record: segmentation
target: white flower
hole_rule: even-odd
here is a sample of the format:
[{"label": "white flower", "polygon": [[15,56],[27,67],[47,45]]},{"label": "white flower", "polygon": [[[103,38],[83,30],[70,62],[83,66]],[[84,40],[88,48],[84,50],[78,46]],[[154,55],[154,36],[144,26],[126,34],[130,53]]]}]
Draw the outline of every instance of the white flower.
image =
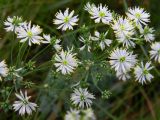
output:
[{"label": "white flower", "polygon": [[20,42],[24,42],[28,41],[29,46],[31,46],[32,42],[34,44],[40,44],[43,39],[44,38],[40,36],[40,35],[42,31],[43,30],[39,27],[41,26],[35,25],[34,24],[31,28],[31,22],[28,22],[30,23],[27,23],[23,26],[19,26],[21,27],[17,28],[17,38],[20,38],[21,39]]},{"label": "white flower", "polygon": [[117,70],[116,75],[120,81],[121,80],[126,81],[128,79],[130,79],[130,75],[127,73],[123,73],[118,71]]},{"label": "white flower", "polygon": [[86,89],[78,88],[80,89],[74,89],[74,93],[72,93],[71,97],[71,101],[72,101],[74,105],[76,105],[80,108],[85,108],[86,105],[87,108],[91,106],[92,102],[92,99],[95,99],[94,95],[93,95],[87,91],[87,87]]},{"label": "white flower", "polygon": [[7,19],[4,23],[5,27],[5,29],[7,32],[12,31],[16,32],[17,28],[20,26],[24,25],[25,24],[22,20],[22,18],[17,16],[12,16],[14,17],[7,17]]},{"label": "white flower", "polygon": [[109,46],[111,46],[109,45],[113,42],[109,39],[106,39],[106,37],[108,33],[108,31],[104,33],[100,33],[97,31],[95,31],[95,35],[93,38],[92,36],[92,40],[100,42],[99,43],[99,48],[100,46],[101,50],[104,50],[106,45]]},{"label": "white flower", "polygon": [[54,40],[53,42],[51,37],[50,34],[43,34],[43,38],[46,40],[41,42],[43,43],[47,43],[52,44],[52,41],[53,43],[53,47],[57,50],[55,51],[60,51],[62,48],[60,44],[58,44],[62,41],[59,39],[54,39]]},{"label": "white flower", "polygon": [[54,49],[55,47],[56,51],[60,51],[62,48],[60,44],[61,40],[60,39],[56,39],[54,46]]},{"label": "white flower", "polygon": [[133,26],[131,21],[129,19],[121,17],[120,17],[116,20],[114,20],[114,22],[112,26],[113,29],[116,35],[121,36],[125,36],[129,34],[130,33],[134,32],[134,26]]},{"label": "white flower", "polygon": [[23,79],[22,75],[20,73],[22,72],[23,68],[20,68],[16,69],[15,66],[10,66],[12,67],[9,67],[8,75],[9,77],[7,78],[16,79],[22,80]]},{"label": "white flower", "polygon": [[129,8],[127,13],[126,13],[129,19],[133,20],[136,24],[138,26],[147,25],[148,22],[150,22],[150,18],[149,20],[150,14],[148,13],[142,8],[136,7],[138,8],[134,7],[136,8]]},{"label": "white flower", "polygon": [[147,26],[146,25],[144,29],[140,27],[141,38],[143,35],[144,37],[144,38],[147,42],[151,42],[154,41],[155,37],[156,36],[152,33],[155,31],[153,28],[150,28]]},{"label": "white flower", "polygon": [[0,82],[2,78],[1,77],[6,77],[8,75],[8,71],[9,71],[6,63],[5,60],[1,61],[0,64]]},{"label": "white flower", "polygon": [[94,4],[87,3],[85,7],[85,11],[86,10],[90,13],[91,17],[91,19],[94,19],[95,21],[95,23],[100,23],[102,20],[102,23],[107,24],[109,24],[111,22],[112,18],[112,13],[109,11],[107,6],[105,5],[106,6],[102,6],[102,4],[99,4],[97,8]]},{"label": "white flower", "polygon": [[44,41],[43,39],[42,43],[51,43],[51,38],[50,34],[43,34]]},{"label": "white flower", "polygon": [[132,36],[133,35],[129,35],[129,34],[125,36],[123,36],[119,37],[121,36],[117,37],[117,40],[118,42],[124,44],[122,45],[128,48],[131,47],[135,47],[136,44],[132,41],[135,40]]},{"label": "white flower", "polygon": [[84,45],[80,48],[81,51],[85,49],[86,47],[89,53],[91,49],[92,40],[90,39],[92,38],[90,34],[88,38],[85,38],[81,36],[79,38],[80,41],[83,42]]},{"label": "white flower", "polygon": [[124,49],[125,50],[121,49],[118,48],[114,50],[111,54],[109,58],[112,60],[109,61],[112,67],[113,68],[114,68],[116,72],[125,73],[129,71],[130,71],[131,68],[133,68],[137,61],[136,59],[136,55],[133,55],[133,52],[128,52]]},{"label": "white flower", "polygon": [[96,118],[92,109],[90,108],[87,109],[82,111],[84,115],[83,118],[83,120],[96,120]]},{"label": "white flower", "polygon": [[89,2],[84,6],[84,10],[88,11],[91,15],[92,9],[94,7],[96,7],[95,4],[92,3],[91,5]]},{"label": "white flower", "polygon": [[154,67],[151,67],[151,62],[147,62],[145,65],[145,67],[142,61],[140,66],[136,66],[135,71],[134,69],[135,78],[136,76],[136,81],[137,81],[143,85],[143,83],[147,83],[147,81],[150,82],[152,81],[150,80],[154,77],[148,72]]},{"label": "white flower", "polygon": [[31,114],[33,113],[31,112],[36,110],[36,107],[38,107],[37,104],[27,101],[29,100],[31,96],[27,96],[27,92],[26,90],[24,95],[21,90],[20,93],[21,94],[15,94],[16,96],[19,100],[20,101],[15,101],[13,105],[14,108],[12,108],[16,111],[20,111],[19,112],[20,115],[24,115],[26,113],[30,115]]},{"label": "white flower", "polygon": [[132,35],[134,35],[134,26],[133,26],[131,21],[129,19],[125,18],[124,19],[121,17],[119,17],[118,20],[114,20],[114,22],[112,26],[112,30],[113,29],[118,41],[124,44],[122,45],[127,47],[127,48],[131,46],[134,47],[135,45],[135,44],[132,40]]},{"label": "white flower", "polygon": [[68,30],[66,29],[73,30],[73,26],[77,25],[76,21],[77,23],[78,21],[78,17],[77,19],[78,15],[74,16],[73,17],[74,11],[74,10],[70,12],[72,13],[69,13],[69,8],[67,8],[64,13],[63,15],[62,11],[57,12],[55,16],[56,16],[56,19],[53,20],[54,24],[59,25],[58,29],[61,29],[61,27],[63,31],[64,31]]},{"label": "white flower", "polygon": [[160,64],[160,42],[155,42],[157,43],[153,43],[151,46],[152,50],[150,52],[151,59],[155,59],[154,60],[159,62]]},{"label": "white flower", "polygon": [[79,116],[80,111],[71,109],[70,111],[67,111],[67,115],[66,113],[64,120],[80,120],[80,114]]},{"label": "white flower", "polygon": [[74,71],[77,67],[79,62],[78,61],[75,56],[77,55],[70,52],[73,52],[71,50],[65,51],[62,50],[60,53],[55,55],[55,64],[53,64],[57,67],[57,71],[61,71],[61,73],[65,75],[65,74],[69,74]]}]

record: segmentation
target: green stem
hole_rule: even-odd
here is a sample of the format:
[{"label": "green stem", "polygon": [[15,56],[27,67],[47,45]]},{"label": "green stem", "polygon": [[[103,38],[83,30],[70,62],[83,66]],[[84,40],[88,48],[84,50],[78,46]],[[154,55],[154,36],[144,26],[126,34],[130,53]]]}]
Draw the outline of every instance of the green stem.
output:
[{"label": "green stem", "polygon": [[20,62],[22,59],[24,54],[27,47],[26,43],[24,42],[20,47],[18,53],[16,62],[16,66],[19,66]]},{"label": "green stem", "polygon": [[87,82],[89,75],[89,69],[88,72],[87,71],[86,76],[84,81]]},{"label": "green stem", "polygon": [[99,86],[96,84],[99,82],[95,82],[93,74],[91,74],[94,85],[98,90],[102,93],[101,87],[100,89]]},{"label": "green stem", "polygon": [[95,86],[102,94],[102,91],[96,83]]},{"label": "green stem", "polygon": [[[64,37],[74,34],[72,33],[77,33],[81,31],[83,29],[79,28],[81,29],[74,30],[73,32],[69,32],[65,34],[64,33],[61,37],[60,35],[60,38],[66,38]],[[88,30],[92,29],[92,28],[104,26],[104,24],[95,24],[97,25],[92,25],[87,27],[86,25],[87,29],[88,27]]]},{"label": "green stem", "polygon": [[[11,54],[10,52],[11,56],[10,55],[11,58],[11,66],[13,63],[13,51],[15,39],[15,33],[13,33],[13,38],[12,42],[10,43],[12,44],[11,47]],[[12,31],[14,32],[16,30]]]},{"label": "green stem", "polygon": [[29,45],[28,51],[27,49],[27,53],[25,57],[24,62],[25,62],[27,58],[31,47]]},{"label": "green stem", "polygon": [[100,109],[101,111],[102,109],[102,112],[106,113],[108,117],[112,119],[113,120],[118,120],[118,118],[117,118],[113,115],[111,115],[113,114],[107,111],[109,110],[105,109],[98,104],[94,102],[94,105]]},{"label": "green stem", "polygon": [[147,53],[143,46],[141,44],[140,47],[144,54],[147,59],[150,60],[148,55],[147,54]]},{"label": "green stem", "polygon": [[[38,67],[37,69],[35,69],[24,74],[23,77],[34,72],[36,72],[42,70],[48,69],[52,65],[52,62],[51,61],[48,61],[48,62],[44,63]],[[45,67],[42,67],[42,66],[45,66]],[[41,68],[42,67],[42,68]]]},{"label": "green stem", "polygon": [[[48,73],[47,76],[44,81],[46,81],[50,76],[50,74],[52,70],[52,65],[50,65],[50,68]],[[36,99],[36,103],[40,97],[40,96],[42,92],[42,91],[41,89]],[[34,120],[36,120],[38,115],[38,111],[36,111],[36,113],[34,117]]]},{"label": "green stem", "polygon": [[123,0],[125,12],[126,11],[128,10],[128,6],[126,0]]},{"label": "green stem", "polygon": [[10,93],[9,91],[9,95],[7,97],[6,102],[8,100],[12,92],[14,87],[12,87]]},{"label": "green stem", "polygon": [[49,49],[47,48],[51,45],[50,44],[48,45],[43,49],[36,54],[36,55],[31,58],[31,60],[33,60],[37,57],[47,49]]},{"label": "green stem", "polygon": [[[144,47],[141,45],[140,46],[140,47],[148,61],[151,61]],[[159,75],[157,76],[160,76],[160,72],[159,71],[156,67],[155,65],[153,65],[152,61],[151,63],[153,67],[154,66],[154,67],[155,72]]]}]

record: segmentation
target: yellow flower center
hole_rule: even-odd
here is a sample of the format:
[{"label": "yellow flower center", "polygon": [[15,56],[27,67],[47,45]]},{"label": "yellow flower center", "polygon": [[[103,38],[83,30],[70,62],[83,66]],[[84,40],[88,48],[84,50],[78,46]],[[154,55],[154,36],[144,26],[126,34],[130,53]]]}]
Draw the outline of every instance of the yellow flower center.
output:
[{"label": "yellow flower center", "polygon": [[120,62],[124,62],[126,58],[125,57],[121,57],[120,60]]},{"label": "yellow flower center", "polygon": [[67,65],[68,63],[67,59],[66,61],[65,59],[62,63],[64,64],[62,65]]},{"label": "yellow flower center", "polygon": [[32,37],[33,35],[34,34],[30,31],[27,32],[28,37]]},{"label": "yellow flower center", "polygon": [[68,16],[64,18],[64,22],[67,23],[69,22],[70,18]]},{"label": "yellow flower center", "polygon": [[105,13],[101,11],[99,13],[100,18],[101,17],[105,17]]},{"label": "yellow flower center", "polygon": [[148,70],[146,69],[144,69],[143,72],[143,74],[147,75],[148,74]]},{"label": "yellow flower center", "polygon": [[120,25],[121,30],[125,30],[125,28],[123,24]]},{"label": "yellow flower center", "polygon": [[85,99],[84,95],[82,93],[80,96],[81,101],[84,101]]},{"label": "yellow flower center", "polygon": [[138,20],[141,16],[141,14],[140,13],[136,13],[135,15],[137,19],[138,17]]}]

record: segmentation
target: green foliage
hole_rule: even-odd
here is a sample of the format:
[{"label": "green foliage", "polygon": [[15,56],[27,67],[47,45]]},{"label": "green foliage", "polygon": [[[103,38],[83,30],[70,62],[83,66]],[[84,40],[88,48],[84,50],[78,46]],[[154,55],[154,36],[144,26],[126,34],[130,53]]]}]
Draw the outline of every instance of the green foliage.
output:
[{"label": "green foliage", "polygon": [[[23,118],[23,119],[34,120],[43,120],[47,119],[54,120],[54,119],[61,120],[66,112],[71,107],[70,98],[70,94],[72,91],[73,86],[78,84],[82,87],[89,87],[91,91],[96,91],[95,93],[97,100],[94,101],[93,107],[97,120],[156,120],[160,119],[160,111],[158,106],[160,105],[159,96],[159,78],[155,71],[155,78],[152,83],[143,87],[131,81],[125,83],[116,79],[114,75],[114,71],[109,67],[109,63],[104,60],[110,53],[107,51],[102,54],[98,47],[95,48],[95,53],[80,52],[78,57],[83,59],[83,64],[76,70],[74,75],[64,76],[52,70],[53,66],[54,60],[48,62],[52,57],[54,55],[55,51],[47,46],[40,46],[28,47],[27,45],[18,43],[15,37],[12,33],[5,33],[3,22],[9,16],[22,16],[24,20],[30,21],[43,27],[45,33],[50,32],[54,36],[58,36],[52,38],[52,44],[55,44],[55,38],[60,38],[65,49],[67,49],[67,46],[72,47],[72,43],[74,43],[74,48],[80,47],[80,44],[76,42],[79,35],[84,35],[88,38],[89,33],[92,33],[96,30],[109,30],[109,38],[115,38],[107,27],[101,24],[96,25],[90,20],[88,14],[84,13],[83,7],[88,0],[0,0],[0,16],[1,14],[0,23],[0,60],[6,59],[8,64],[10,62],[9,74],[5,80],[0,83],[0,119],[5,120],[9,119],[14,120],[20,117],[14,113],[11,105],[15,99],[13,89],[17,91],[21,88],[28,89],[33,97],[33,101],[35,100],[39,106],[39,110],[30,117]],[[74,10],[80,16],[80,23],[77,28],[80,28],[73,31],[69,31],[65,33],[58,30],[56,28],[52,21],[56,12],[60,9],[64,10],[67,7]],[[129,6],[133,6],[138,5],[146,8],[151,14],[152,25],[156,30],[156,39],[160,40],[160,17],[159,13],[160,9],[159,0],[134,0],[132,1],[126,1]],[[120,14],[124,14],[125,5],[122,0],[89,0],[96,4],[101,3],[106,4],[113,10]],[[141,39],[137,38],[137,44],[145,46],[144,53],[149,47],[144,45]],[[146,56],[142,55],[141,59],[147,60]],[[140,51],[140,47],[134,49],[136,52]],[[12,47],[13,47],[12,56],[12,60],[10,57]],[[159,65],[155,63],[155,66],[159,69]],[[11,86],[14,85],[14,88],[7,86]],[[118,15],[114,14],[115,18]],[[24,81],[21,81],[23,77]]]}]

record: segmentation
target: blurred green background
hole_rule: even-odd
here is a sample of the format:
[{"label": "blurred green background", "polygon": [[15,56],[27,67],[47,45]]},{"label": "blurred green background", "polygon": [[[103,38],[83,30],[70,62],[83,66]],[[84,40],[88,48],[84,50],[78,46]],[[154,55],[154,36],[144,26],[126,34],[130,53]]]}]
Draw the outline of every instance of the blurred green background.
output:
[{"label": "blurred green background", "polygon": [[[75,13],[79,15],[80,20],[79,25],[80,28],[84,23],[88,25],[93,26],[93,22],[90,22],[88,13],[83,10],[83,6],[88,2],[92,2],[96,4],[102,3],[108,5],[109,9],[114,11],[120,14],[125,14],[125,9],[124,0],[0,0],[0,59],[6,59],[9,64],[10,49],[12,44],[14,44],[16,49],[16,41],[13,43],[11,34],[5,32],[3,23],[8,16],[22,16],[24,20],[29,21],[31,20],[34,23],[40,25],[43,29],[44,33],[50,33],[57,36],[65,36],[66,33],[56,30],[56,26],[53,23],[54,16],[57,11],[61,9],[64,10],[68,7],[72,10],[75,10]],[[107,100],[103,100],[98,97],[93,106],[93,109],[97,117],[97,120],[160,120],[160,80],[158,76],[151,84],[145,85],[143,86],[132,81],[124,82],[116,80],[116,78],[111,75],[106,75],[103,80],[100,81],[99,86],[103,89],[108,89],[112,91],[112,96]],[[65,81],[65,85],[63,80],[54,81],[54,79],[50,80],[51,75],[47,73],[46,69],[41,72],[37,72],[33,75],[30,75],[25,78],[29,80],[41,85],[46,84],[52,86],[48,88],[36,89],[34,91],[30,90],[29,94],[33,95],[33,99],[38,100],[40,105],[39,112],[34,113],[32,117],[27,117],[28,120],[32,119],[39,120],[61,120],[66,112],[69,108],[69,105],[67,106],[69,98],[64,98],[71,95],[69,89],[62,89],[67,87],[70,83],[70,81]],[[126,0],[129,7],[139,6],[145,8],[151,15],[151,21],[150,26],[154,27],[156,31],[156,41],[160,41],[160,0]],[[22,119],[21,117],[17,117],[17,113],[13,112],[14,111],[5,112],[0,108],[0,120],[7,120]],[[44,53],[40,57],[36,59],[37,65],[50,59],[52,55],[51,49],[49,49]],[[33,47],[31,52],[29,55],[28,60],[38,51],[42,49],[44,46]],[[68,35],[62,39],[73,39],[73,35]],[[14,48],[14,55],[15,57],[18,51]],[[59,89],[55,89],[55,85],[59,87]],[[96,96],[100,96],[97,91]],[[44,78],[48,75],[47,79]],[[39,94],[42,96],[39,98]],[[159,65],[156,66],[159,68]]]}]

